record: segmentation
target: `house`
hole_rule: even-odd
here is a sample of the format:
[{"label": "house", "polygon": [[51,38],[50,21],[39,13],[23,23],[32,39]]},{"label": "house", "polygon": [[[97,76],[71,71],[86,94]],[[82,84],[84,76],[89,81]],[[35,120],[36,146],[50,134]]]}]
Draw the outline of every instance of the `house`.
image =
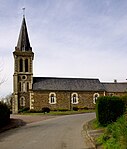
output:
[{"label": "house", "polygon": [[18,113],[19,109],[23,108],[28,107],[32,110],[40,111],[43,107],[48,107],[52,110],[64,109],[68,110],[72,110],[74,108],[73,107],[93,109],[95,106],[97,98],[100,96],[110,95],[111,96],[115,95],[120,96],[125,95],[127,91],[127,83],[116,83],[118,82],[110,83],[102,83],[97,79],[91,78],[93,79],[81,78],[66,78],[44,77],[33,77],[33,66],[34,54],[30,45],[27,29],[25,17],[24,15],[19,36],[17,44],[13,53],[14,59],[14,64],[13,87],[13,100],[12,105],[13,109],[13,113]]}]

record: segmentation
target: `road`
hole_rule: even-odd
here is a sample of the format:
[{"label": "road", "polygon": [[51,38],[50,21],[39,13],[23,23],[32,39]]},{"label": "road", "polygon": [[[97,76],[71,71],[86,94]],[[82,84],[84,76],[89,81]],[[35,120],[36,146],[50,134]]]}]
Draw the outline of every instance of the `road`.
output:
[{"label": "road", "polygon": [[34,123],[32,123],[22,127],[10,130],[0,134],[0,149],[88,149],[92,148],[92,145],[86,136],[85,131],[83,131],[83,125],[88,121],[96,117],[94,113],[88,113],[86,114],[82,114],[66,116],[63,116]]}]

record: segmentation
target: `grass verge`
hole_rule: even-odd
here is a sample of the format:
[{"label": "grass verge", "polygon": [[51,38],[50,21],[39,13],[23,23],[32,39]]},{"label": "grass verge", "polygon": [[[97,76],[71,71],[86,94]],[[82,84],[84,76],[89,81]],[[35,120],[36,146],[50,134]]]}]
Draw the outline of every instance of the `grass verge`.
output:
[{"label": "grass verge", "polygon": [[104,148],[105,149],[127,149],[127,117],[125,115],[121,116],[118,120],[117,118],[117,121],[113,123],[108,125],[105,130],[105,133],[98,138],[98,143],[99,143],[103,144]]},{"label": "grass verge", "polygon": [[68,115],[77,114],[88,113],[95,112],[95,110],[83,110],[79,111],[50,111],[50,113],[44,113],[46,114],[42,113],[38,112],[40,113],[35,113],[25,112],[19,114],[28,115],[55,115],[53,116],[60,115]]}]

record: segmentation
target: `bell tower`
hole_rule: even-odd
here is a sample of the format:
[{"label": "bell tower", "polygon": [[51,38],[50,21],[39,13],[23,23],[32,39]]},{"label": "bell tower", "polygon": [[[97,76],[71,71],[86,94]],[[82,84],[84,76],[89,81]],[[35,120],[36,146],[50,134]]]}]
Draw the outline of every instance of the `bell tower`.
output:
[{"label": "bell tower", "polygon": [[17,45],[15,48],[15,51],[13,52],[14,60],[14,67],[13,84],[13,96],[12,109],[13,113],[18,113],[19,109],[30,107],[30,91],[32,90],[33,76],[33,64],[34,54],[30,45],[29,38],[27,30],[26,22],[25,17],[24,15],[23,18],[22,23],[18,40]]}]

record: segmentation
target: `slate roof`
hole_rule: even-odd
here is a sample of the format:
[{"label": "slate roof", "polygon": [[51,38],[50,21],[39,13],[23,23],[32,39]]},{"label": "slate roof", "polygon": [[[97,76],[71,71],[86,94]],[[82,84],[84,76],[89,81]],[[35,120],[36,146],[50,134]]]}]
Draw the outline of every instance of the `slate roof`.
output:
[{"label": "slate roof", "polygon": [[33,80],[33,90],[50,90],[54,91],[58,90],[63,91],[103,91],[105,90],[103,85],[100,83],[99,79],[93,79],[77,78],[58,78],[42,77],[34,77]]},{"label": "slate roof", "polygon": [[115,92],[113,93],[118,92],[127,92],[127,83],[102,83],[104,86],[106,91],[112,93],[110,92]]},{"label": "slate roof", "polygon": [[19,36],[18,41],[16,48],[16,50],[21,51],[31,51],[32,49],[30,46],[29,38],[28,35],[26,23],[25,18],[24,16],[23,19],[21,27]]}]

